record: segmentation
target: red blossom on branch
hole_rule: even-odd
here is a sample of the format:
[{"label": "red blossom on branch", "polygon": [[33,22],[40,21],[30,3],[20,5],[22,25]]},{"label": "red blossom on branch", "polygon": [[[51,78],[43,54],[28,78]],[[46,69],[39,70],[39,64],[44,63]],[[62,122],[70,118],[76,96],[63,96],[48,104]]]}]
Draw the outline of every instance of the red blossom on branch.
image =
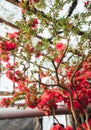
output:
[{"label": "red blossom on branch", "polygon": [[6,51],[9,51],[15,49],[17,47],[16,43],[7,41],[5,41],[5,47]]},{"label": "red blossom on branch", "polygon": [[44,92],[38,105],[38,108],[43,110],[46,115],[49,115],[52,110],[52,108],[56,108],[55,109],[57,108],[57,104],[55,104],[62,101],[62,97],[61,92],[57,89],[53,89],[51,90],[45,90],[45,92]]},{"label": "red blossom on branch", "polygon": [[57,43],[55,47],[57,51],[61,51],[65,49],[65,45],[64,44],[59,42],[60,43]]}]

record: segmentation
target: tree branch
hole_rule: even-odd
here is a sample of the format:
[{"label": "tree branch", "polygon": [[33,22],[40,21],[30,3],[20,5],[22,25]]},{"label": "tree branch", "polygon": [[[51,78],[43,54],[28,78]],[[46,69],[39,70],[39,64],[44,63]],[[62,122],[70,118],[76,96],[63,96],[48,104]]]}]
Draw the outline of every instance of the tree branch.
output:
[{"label": "tree branch", "polygon": [[74,0],[69,10],[67,18],[68,16],[69,18],[72,14],[77,5],[77,0]]},{"label": "tree branch", "polygon": [[14,28],[18,29],[18,27],[16,25],[9,22],[1,18],[0,17],[0,22],[10,26]]},{"label": "tree branch", "polygon": [[59,85],[57,84],[46,84],[38,80],[34,81],[42,85],[49,87],[54,87]]},{"label": "tree branch", "polygon": [[17,6],[19,6],[19,1],[17,0],[5,0]]}]

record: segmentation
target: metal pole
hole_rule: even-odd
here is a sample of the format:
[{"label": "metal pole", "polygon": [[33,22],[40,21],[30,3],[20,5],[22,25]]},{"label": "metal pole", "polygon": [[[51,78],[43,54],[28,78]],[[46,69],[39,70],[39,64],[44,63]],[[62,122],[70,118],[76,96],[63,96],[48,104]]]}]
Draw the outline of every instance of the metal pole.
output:
[{"label": "metal pole", "polygon": [[[21,118],[36,117],[40,117],[45,116],[43,111],[40,110],[36,108],[36,109],[25,108],[27,109],[23,110],[25,109],[20,110],[22,109],[12,108],[0,108],[0,117],[1,121],[3,119],[10,119]],[[66,107],[62,105],[61,107],[61,104],[55,112],[56,115],[71,114],[71,113]],[[88,112],[90,115],[91,111],[91,106],[89,107],[88,108]],[[52,115],[51,113],[50,115]]]},{"label": "metal pole", "polygon": [[[45,116],[43,111],[36,109],[38,108],[34,109],[27,108],[24,110],[25,109],[20,110],[22,109],[12,108],[0,108],[0,119],[11,119],[15,118],[13,119],[17,118],[21,118],[34,117],[38,117]],[[56,113],[55,111],[56,115],[65,114],[70,114],[70,111],[66,108],[64,106],[60,106],[56,111]]]}]

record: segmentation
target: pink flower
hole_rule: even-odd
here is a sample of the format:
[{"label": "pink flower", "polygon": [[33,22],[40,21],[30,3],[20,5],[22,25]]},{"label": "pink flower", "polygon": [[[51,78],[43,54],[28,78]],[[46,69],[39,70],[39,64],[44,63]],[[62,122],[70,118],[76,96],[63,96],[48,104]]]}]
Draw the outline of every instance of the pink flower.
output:
[{"label": "pink flower", "polygon": [[57,43],[55,47],[57,51],[61,51],[65,49],[65,45],[62,43]]}]

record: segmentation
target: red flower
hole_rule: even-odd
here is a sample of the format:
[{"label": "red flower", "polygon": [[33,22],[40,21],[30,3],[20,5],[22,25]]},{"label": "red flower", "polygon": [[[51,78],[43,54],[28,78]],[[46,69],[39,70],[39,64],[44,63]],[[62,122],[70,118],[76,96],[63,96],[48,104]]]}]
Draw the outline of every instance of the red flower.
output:
[{"label": "red flower", "polygon": [[16,44],[17,43],[6,41],[5,44],[6,51],[9,51],[15,49],[17,47]]},{"label": "red flower", "polygon": [[35,58],[39,58],[41,55],[41,53],[39,51],[35,56]]},{"label": "red flower", "polygon": [[1,98],[0,105],[4,107],[8,107],[10,104],[10,98],[3,98],[2,100]]},{"label": "red flower", "polygon": [[57,124],[53,126],[50,130],[65,130],[61,125]]},{"label": "red flower", "polygon": [[9,64],[8,62],[6,65],[6,68],[10,68],[11,66],[10,62]]},{"label": "red flower", "polygon": [[60,91],[56,89],[51,89],[53,90],[45,90],[45,91],[42,96],[41,99],[41,100],[38,105],[38,108],[44,111],[44,113],[48,115],[52,110],[52,108],[56,108],[55,109],[57,108],[57,104],[55,104],[62,101],[62,97]]},{"label": "red flower", "polygon": [[12,39],[13,39],[17,36],[19,32],[15,32],[13,33],[8,33],[8,37]]},{"label": "red flower", "polygon": [[30,45],[29,49],[33,54],[34,49],[34,48],[35,47],[31,46]]},{"label": "red flower", "polygon": [[67,130],[72,130],[74,129],[70,126],[68,126],[64,129]]},{"label": "red flower", "polygon": [[54,61],[58,64],[60,62],[60,58],[58,57],[56,57]]},{"label": "red flower", "polygon": [[39,23],[37,18],[35,18],[33,22],[34,24],[38,24]]},{"label": "red flower", "polygon": [[65,45],[62,43],[57,43],[55,47],[57,51],[60,51],[65,49]]},{"label": "red flower", "polygon": [[37,96],[35,96],[31,94],[25,97],[25,102],[29,108],[33,108],[32,109],[36,107],[38,103],[38,99],[35,97]]},{"label": "red flower", "polygon": [[32,29],[35,29],[37,25],[39,22],[37,18],[33,19],[33,22]]},{"label": "red flower", "polygon": [[88,0],[84,2],[84,4],[85,6],[89,4],[89,1]]},{"label": "red flower", "polygon": [[21,11],[23,13],[25,13],[25,9],[22,8]]},{"label": "red flower", "polygon": [[58,64],[61,60],[63,55],[61,54],[55,58],[54,61],[55,62]]},{"label": "red flower", "polygon": [[20,70],[16,70],[15,73],[15,74],[20,75],[18,74],[22,74]]},{"label": "red flower", "polygon": [[91,127],[91,117],[89,120],[89,124]]},{"label": "red flower", "polygon": [[[81,124],[81,125],[84,130],[88,130],[86,124]],[[81,130],[81,128],[79,127],[75,130]]]}]

